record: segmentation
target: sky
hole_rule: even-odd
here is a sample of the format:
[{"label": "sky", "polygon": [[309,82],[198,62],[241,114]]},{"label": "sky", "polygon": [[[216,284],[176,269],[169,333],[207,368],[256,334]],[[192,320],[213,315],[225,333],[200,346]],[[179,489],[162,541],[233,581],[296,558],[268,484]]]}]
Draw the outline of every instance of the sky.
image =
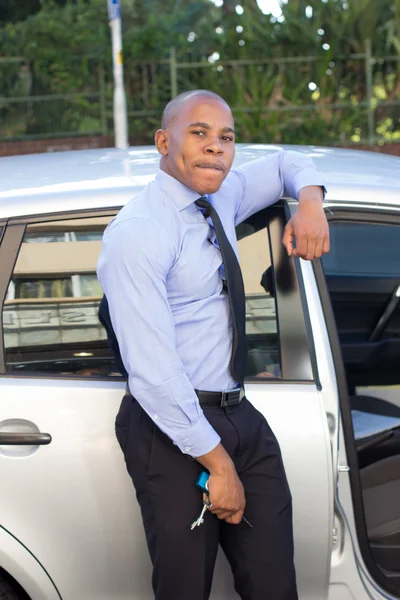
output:
[{"label": "sky", "polygon": [[[281,0],[257,0],[258,5],[264,14],[270,14],[271,16],[278,17],[282,14],[281,7]],[[222,0],[210,0],[218,6],[222,6]],[[238,0],[238,5],[240,5],[240,0]],[[282,1],[286,4],[285,0]]]},{"label": "sky", "polygon": [[271,14],[271,16],[278,17],[282,14],[281,6],[281,2],[278,0],[257,0],[257,2],[260,8],[264,14]]}]

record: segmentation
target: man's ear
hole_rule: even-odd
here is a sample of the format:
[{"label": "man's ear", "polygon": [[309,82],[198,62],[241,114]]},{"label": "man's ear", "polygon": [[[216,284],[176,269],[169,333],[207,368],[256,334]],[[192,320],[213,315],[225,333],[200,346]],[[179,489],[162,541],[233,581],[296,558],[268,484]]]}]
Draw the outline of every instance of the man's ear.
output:
[{"label": "man's ear", "polygon": [[160,129],[155,133],[155,143],[157,150],[161,155],[166,156],[168,153],[168,133],[166,130]]}]

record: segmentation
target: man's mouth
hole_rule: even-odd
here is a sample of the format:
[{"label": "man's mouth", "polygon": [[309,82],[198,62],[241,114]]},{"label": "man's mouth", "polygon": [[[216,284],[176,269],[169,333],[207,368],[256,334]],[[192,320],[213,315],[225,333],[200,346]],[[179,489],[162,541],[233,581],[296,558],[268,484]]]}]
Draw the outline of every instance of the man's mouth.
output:
[{"label": "man's mouth", "polygon": [[205,169],[209,169],[214,170],[220,172],[224,172],[225,168],[223,164],[218,163],[208,162],[200,162],[202,163],[197,163],[195,166],[199,168]]}]

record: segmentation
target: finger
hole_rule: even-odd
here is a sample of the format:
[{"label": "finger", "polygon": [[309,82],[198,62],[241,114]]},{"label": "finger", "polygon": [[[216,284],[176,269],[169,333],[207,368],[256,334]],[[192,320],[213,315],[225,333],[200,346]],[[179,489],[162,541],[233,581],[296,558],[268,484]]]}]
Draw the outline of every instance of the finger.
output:
[{"label": "finger", "polygon": [[282,242],[286,249],[289,257],[290,256],[291,256],[293,252],[293,244],[294,234],[292,225],[290,221],[289,221],[285,228],[284,233],[282,240]]},{"label": "finger", "polygon": [[209,509],[208,508],[209,512],[210,512],[219,519],[221,520],[225,520],[230,517],[234,514],[233,511],[226,510],[220,509],[215,510]]},{"label": "finger", "polygon": [[231,515],[235,512],[234,510],[230,510],[225,508],[217,507],[211,506],[213,507],[208,508],[209,512],[218,516],[222,514],[226,514]]},{"label": "finger", "polygon": [[243,515],[244,511],[242,510],[240,510],[235,513],[224,520],[227,522],[234,525],[238,525],[242,520]]},{"label": "finger", "polygon": [[323,247],[325,239],[324,235],[318,238],[318,239],[315,246],[314,256],[315,258],[319,258],[322,256],[323,252]]},{"label": "finger", "polygon": [[212,513],[213,514],[218,514],[222,512],[227,512],[226,509],[212,505],[212,506],[208,508],[208,511]]},{"label": "finger", "polygon": [[330,248],[330,238],[329,231],[325,237],[323,245],[323,252],[324,254],[329,252]]},{"label": "finger", "polygon": [[316,247],[318,240],[318,235],[316,238],[313,234],[308,236],[307,247],[307,252],[305,256],[306,261],[307,260],[311,260],[314,258],[315,254]]},{"label": "finger", "polygon": [[232,512],[225,512],[216,515],[218,519],[226,521],[232,516]]},{"label": "finger", "polygon": [[306,257],[308,248],[308,240],[307,235],[303,233],[296,236],[296,247],[294,251],[294,255],[297,257],[301,257],[302,258]]}]

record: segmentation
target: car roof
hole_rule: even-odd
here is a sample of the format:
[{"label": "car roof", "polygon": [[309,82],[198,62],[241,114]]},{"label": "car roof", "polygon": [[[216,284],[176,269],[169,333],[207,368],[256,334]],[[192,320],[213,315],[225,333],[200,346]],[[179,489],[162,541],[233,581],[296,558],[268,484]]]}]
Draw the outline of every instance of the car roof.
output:
[{"label": "car roof", "polygon": [[[153,146],[139,146],[123,150],[118,148],[72,151],[0,158],[0,218],[112,207],[120,207],[132,198],[154,177],[159,165],[159,155]],[[400,158],[379,153],[335,148],[310,146],[285,146],[254,144],[237,144],[234,166],[238,166],[246,162],[283,149],[301,152],[311,157],[323,175],[328,192],[326,200],[372,205],[381,205],[400,206]]]}]

